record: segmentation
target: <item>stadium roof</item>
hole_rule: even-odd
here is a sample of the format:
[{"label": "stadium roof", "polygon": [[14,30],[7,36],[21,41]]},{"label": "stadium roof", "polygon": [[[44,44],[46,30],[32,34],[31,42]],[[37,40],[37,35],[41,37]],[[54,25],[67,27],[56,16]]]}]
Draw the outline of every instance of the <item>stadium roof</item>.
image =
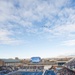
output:
[{"label": "stadium roof", "polygon": [[1,60],[4,62],[9,63],[19,63],[21,61],[17,59],[0,59]]}]

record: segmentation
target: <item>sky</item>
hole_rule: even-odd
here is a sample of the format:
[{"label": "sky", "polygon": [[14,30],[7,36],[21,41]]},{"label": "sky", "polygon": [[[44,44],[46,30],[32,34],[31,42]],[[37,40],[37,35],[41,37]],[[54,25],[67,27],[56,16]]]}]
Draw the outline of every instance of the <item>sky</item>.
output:
[{"label": "sky", "polygon": [[13,58],[17,57],[22,58],[28,58],[38,56],[42,58],[46,58],[55,57],[62,55],[64,55],[75,54],[75,0],[0,0],[0,58]]}]

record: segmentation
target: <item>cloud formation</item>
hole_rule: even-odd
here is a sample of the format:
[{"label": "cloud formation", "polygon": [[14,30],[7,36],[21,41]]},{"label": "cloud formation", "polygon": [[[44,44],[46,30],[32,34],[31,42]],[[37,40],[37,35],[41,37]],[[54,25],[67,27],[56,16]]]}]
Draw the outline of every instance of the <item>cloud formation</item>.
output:
[{"label": "cloud formation", "polygon": [[50,33],[49,35],[53,36],[57,37],[56,36],[60,37],[58,36],[65,36],[65,34],[68,38],[70,34],[71,35],[75,35],[74,32],[75,34],[75,5],[74,7],[75,1],[71,0],[60,0],[62,1],[58,0],[0,0],[0,44],[5,44],[18,42],[20,41],[16,39],[18,39],[22,40],[19,36],[23,35],[27,33],[34,34],[34,35],[40,32],[43,34]]},{"label": "cloud formation", "polygon": [[70,46],[75,46],[75,40],[66,40],[68,41],[64,41],[63,44],[63,45]]}]

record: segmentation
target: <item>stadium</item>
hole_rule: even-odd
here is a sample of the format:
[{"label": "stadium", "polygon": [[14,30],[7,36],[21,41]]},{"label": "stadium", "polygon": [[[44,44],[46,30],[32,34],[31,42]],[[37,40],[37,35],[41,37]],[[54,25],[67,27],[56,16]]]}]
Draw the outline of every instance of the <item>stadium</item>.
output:
[{"label": "stadium", "polygon": [[0,0],[0,75],[75,75],[75,0]]},{"label": "stadium", "polygon": [[[75,75],[75,58],[63,58],[59,59],[59,58],[46,59],[42,59],[39,57],[32,57],[29,59],[24,60],[12,59],[14,60],[10,59],[12,60],[8,59],[0,59],[0,63],[3,61],[7,64],[4,64],[2,65],[0,64],[1,66],[0,67],[0,75]],[[15,64],[17,65],[12,65]]]}]

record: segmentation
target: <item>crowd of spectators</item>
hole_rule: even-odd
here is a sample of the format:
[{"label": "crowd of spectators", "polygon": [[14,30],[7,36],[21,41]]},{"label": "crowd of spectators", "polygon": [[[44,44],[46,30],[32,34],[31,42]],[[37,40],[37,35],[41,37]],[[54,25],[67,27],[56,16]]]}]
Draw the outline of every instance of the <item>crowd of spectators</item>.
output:
[{"label": "crowd of spectators", "polygon": [[71,60],[65,64],[67,68],[68,67],[70,69],[74,70],[75,68],[75,58]]},{"label": "crowd of spectators", "polygon": [[75,75],[75,58],[74,58],[69,61],[64,65],[66,67],[64,67],[60,70],[58,70],[57,75]]},{"label": "crowd of spectators", "polygon": [[65,67],[64,68],[58,71],[57,74],[58,75],[75,75],[75,72],[74,71],[69,69]]},{"label": "crowd of spectators", "polygon": [[[75,59],[73,59],[71,60],[65,64],[63,68],[59,70],[56,70],[57,69],[53,66],[48,70],[54,70],[56,71],[56,75],[75,75],[75,70],[74,72],[75,66]],[[3,74],[8,74],[8,73],[16,71],[20,69],[25,69],[25,67],[20,67],[8,66],[0,66],[0,72],[1,74],[0,75]],[[18,73],[17,75],[19,75]]]},{"label": "crowd of spectators", "polygon": [[6,74],[10,72],[17,71],[18,69],[18,67],[8,66],[0,66],[0,74]]}]

